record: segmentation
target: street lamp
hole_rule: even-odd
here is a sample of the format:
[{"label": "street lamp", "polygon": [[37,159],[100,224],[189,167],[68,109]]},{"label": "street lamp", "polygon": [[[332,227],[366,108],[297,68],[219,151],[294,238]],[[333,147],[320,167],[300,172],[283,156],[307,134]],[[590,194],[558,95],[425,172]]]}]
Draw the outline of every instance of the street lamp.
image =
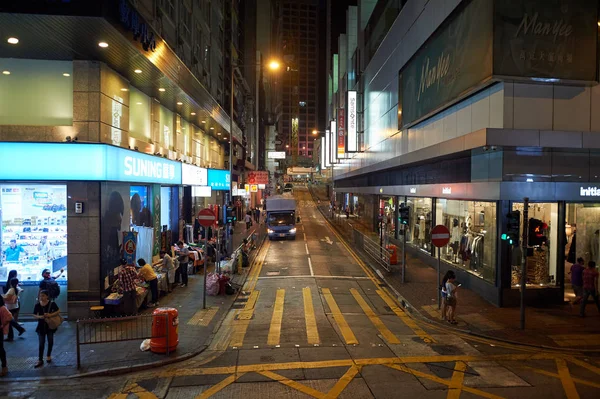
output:
[{"label": "street lamp", "polygon": [[312,133],[313,135],[317,135],[318,133],[318,131],[317,130],[313,130]]}]

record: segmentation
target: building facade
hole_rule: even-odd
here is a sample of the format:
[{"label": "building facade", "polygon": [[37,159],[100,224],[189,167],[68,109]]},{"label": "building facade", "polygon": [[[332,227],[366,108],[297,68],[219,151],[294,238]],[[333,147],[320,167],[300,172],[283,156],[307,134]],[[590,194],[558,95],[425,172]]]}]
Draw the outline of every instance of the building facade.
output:
[{"label": "building facade", "polygon": [[[225,76],[229,76],[224,52],[226,1],[142,1],[110,0],[93,2],[77,1],[5,2],[1,5],[0,76],[0,216],[2,220],[0,279],[5,278],[9,270],[15,269],[26,284],[37,285],[44,267],[55,271],[66,266],[67,273],[58,281],[64,287],[59,307],[71,317],[87,316],[89,306],[100,303],[109,285],[114,281],[118,258],[123,255],[123,232],[138,231],[138,249],[144,258],[156,258],[159,250],[179,239],[192,241],[194,217],[201,208],[210,207],[221,215],[221,206],[227,203],[232,178],[228,165],[230,142],[241,160],[248,128],[240,122],[243,113],[237,113],[231,130]],[[244,87],[239,77],[236,86]]]},{"label": "building facade", "polygon": [[[343,103],[349,92],[357,92],[357,137],[350,137],[347,128],[339,133],[346,145],[331,156],[337,201],[350,208],[366,224],[378,232],[380,220],[391,241],[406,239],[408,249],[433,266],[437,260],[431,242],[431,228],[442,223],[451,231],[451,242],[441,250],[442,270],[454,269],[464,285],[498,306],[513,306],[519,302],[522,262],[525,258],[528,302],[561,303],[570,291],[569,267],[578,257],[598,262],[600,221],[596,196],[599,183],[596,159],[600,151],[599,99],[597,45],[598,2],[581,0],[558,4],[534,0],[496,1],[393,0],[376,2],[359,1],[357,13],[356,47],[346,47],[351,61],[330,74],[338,77],[338,109],[349,110]],[[528,213],[529,233],[527,256],[523,259],[520,240],[507,241],[509,212],[519,211],[522,231],[525,196],[529,199]],[[405,229],[398,225],[398,210],[401,205],[410,207],[410,219]],[[350,141],[359,143],[356,149],[347,149]]]}]

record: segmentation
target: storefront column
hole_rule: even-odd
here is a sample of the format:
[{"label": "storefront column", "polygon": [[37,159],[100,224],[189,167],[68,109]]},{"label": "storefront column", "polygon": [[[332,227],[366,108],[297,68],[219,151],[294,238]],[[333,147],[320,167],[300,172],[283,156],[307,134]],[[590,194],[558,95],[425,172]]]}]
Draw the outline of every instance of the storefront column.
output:
[{"label": "storefront column", "polygon": [[555,279],[557,286],[559,286],[562,292],[562,296],[564,297],[565,287],[565,248],[567,243],[566,230],[565,228],[566,224],[566,201],[558,201],[558,226],[555,227],[557,230],[558,235],[557,240],[558,249],[556,274]]}]

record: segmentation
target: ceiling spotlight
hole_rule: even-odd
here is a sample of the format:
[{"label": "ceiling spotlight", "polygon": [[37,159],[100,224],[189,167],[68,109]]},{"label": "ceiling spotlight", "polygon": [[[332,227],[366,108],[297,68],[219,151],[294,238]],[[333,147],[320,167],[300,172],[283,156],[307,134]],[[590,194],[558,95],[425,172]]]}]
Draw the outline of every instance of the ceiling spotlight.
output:
[{"label": "ceiling spotlight", "polygon": [[65,77],[69,77],[72,76],[68,73],[63,73],[63,76]]},{"label": "ceiling spotlight", "polygon": [[219,132],[216,134],[220,136],[220,135],[223,133]]},{"label": "ceiling spotlight", "polygon": [[17,44],[19,43],[19,39],[15,37],[9,37],[7,40],[8,43],[11,44]]},{"label": "ceiling spotlight", "polygon": [[197,114],[194,112],[192,112],[191,115],[194,116]]},{"label": "ceiling spotlight", "polygon": [[214,130],[214,127],[210,127],[210,130]]},{"label": "ceiling spotlight", "polygon": [[108,43],[104,42],[100,42],[99,41],[98,46],[102,48],[107,48],[109,46]]},{"label": "ceiling spotlight", "polygon": [[7,70],[3,70],[5,71],[2,71],[2,74],[6,75],[10,75],[11,72]]},{"label": "ceiling spotlight", "polygon": [[165,92],[167,90],[163,88],[161,88],[157,89],[161,92]]},{"label": "ceiling spotlight", "polygon": [[129,90],[126,88],[121,88],[120,90],[123,92],[127,92]]},{"label": "ceiling spotlight", "polygon": [[142,105],[142,102],[136,102],[136,105]]},{"label": "ceiling spotlight", "polygon": [[177,105],[183,105],[183,103],[181,102],[177,102]]},{"label": "ceiling spotlight", "polygon": [[201,123],[206,123],[206,121],[204,120],[202,120]]},{"label": "ceiling spotlight", "polygon": [[137,74],[141,74],[142,72],[142,70],[140,69],[136,69],[133,71]]}]

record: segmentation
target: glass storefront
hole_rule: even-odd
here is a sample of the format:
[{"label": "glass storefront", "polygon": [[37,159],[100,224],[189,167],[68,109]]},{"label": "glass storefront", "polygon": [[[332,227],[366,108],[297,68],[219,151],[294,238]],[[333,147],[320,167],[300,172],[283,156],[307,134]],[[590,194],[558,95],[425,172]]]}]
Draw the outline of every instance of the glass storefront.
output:
[{"label": "glass storefront", "polygon": [[[528,287],[538,287],[555,286],[557,281],[557,263],[558,221],[558,203],[530,203],[528,211],[529,225],[529,229],[528,233],[530,237],[535,235],[539,236],[536,242],[529,246],[533,248],[533,252],[532,256],[527,257],[527,283]],[[521,253],[519,247],[514,247],[512,256],[511,285],[516,288],[520,283],[521,271]],[[513,203],[512,210],[521,212],[521,225],[520,237],[522,237],[523,215],[524,203]]]},{"label": "glass storefront", "polygon": [[406,226],[406,237],[407,243],[417,247],[420,249],[429,253],[431,252],[431,239],[430,232],[433,227],[432,224],[432,198],[425,198],[407,197],[406,205],[409,207],[409,212],[410,224]]},{"label": "glass storefront", "polygon": [[396,197],[386,196],[380,196],[379,207],[379,214],[383,216],[384,227],[387,236],[394,238],[395,234],[396,212]]},{"label": "glass storefront", "polygon": [[0,281],[5,281],[10,270],[17,270],[17,278],[23,282],[36,282],[41,280],[41,274],[44,269],[49,269],[54,273],[65,267],[61,280],[67,280],[67,234],[66,185],[10,184],[0,185],[0,217],[2,225],[0,236],[2,255],[0,259]]},{"label": "glass storefront", "polygon": [[444,224],[450,232],[450,241],[448,245],[440,250],[442,259],[491,283],[495,283],[496,269],[496,247],[497,243],[496,218],[496,202],[491,202],[456,200],[438,199],[436,203],[436,224]]}]

